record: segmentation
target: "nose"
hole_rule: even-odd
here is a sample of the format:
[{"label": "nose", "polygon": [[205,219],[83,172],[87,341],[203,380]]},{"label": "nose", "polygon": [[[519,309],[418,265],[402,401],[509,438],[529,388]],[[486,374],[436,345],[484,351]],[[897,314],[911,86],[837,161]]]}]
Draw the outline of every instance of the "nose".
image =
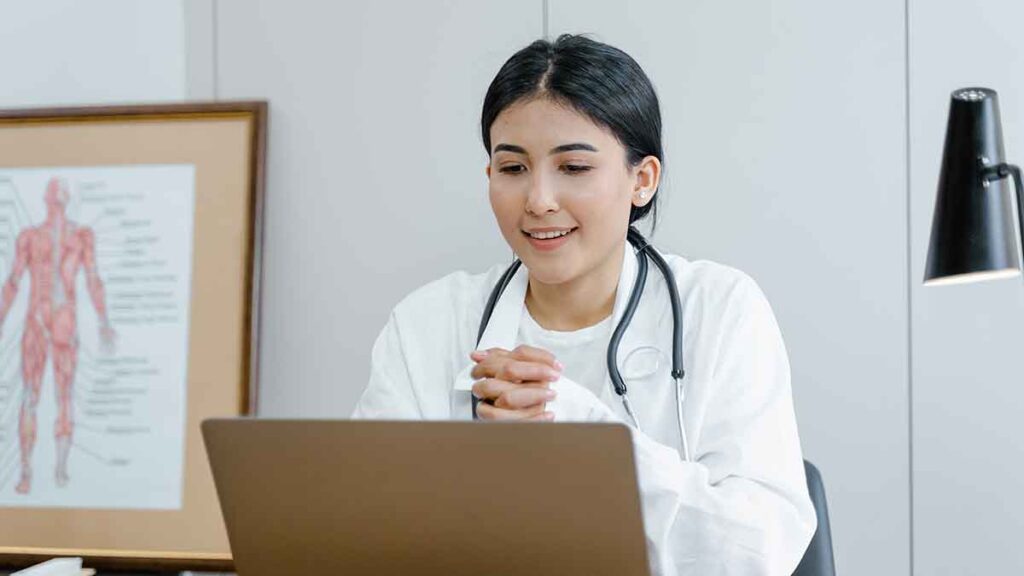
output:
[{"label": "nose", "polygon": [[527,192],[527,200],[525,205],[525,209],[527,213],[538,216],[559,211],[559,206],[557,201],[555,188],[549,180],[541,171],[537,171],[531,181],[530,186]]}]

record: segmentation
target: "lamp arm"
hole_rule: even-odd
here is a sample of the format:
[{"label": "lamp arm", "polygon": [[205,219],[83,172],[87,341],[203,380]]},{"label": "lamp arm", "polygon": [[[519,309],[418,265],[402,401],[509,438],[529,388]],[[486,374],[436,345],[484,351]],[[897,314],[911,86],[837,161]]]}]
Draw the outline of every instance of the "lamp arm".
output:
[{"label": "lamp arm", "polygon": [[1022,191],[1022,176],[1020,167],[1008,164],[1003,164],[1013,177],[1016,194],[1018,218],[1019,226],[1018,230],[1021,236],[1021,244],[1024,248],[1024,191]]},{"label": "lamp arm", "polygon": [[1024,248],[1024,191],[1022,191],[1022,175],[1021,168],[1015,165],[1006,163],[1002,163],[994,166],[986,166],[983,171],[983,177],[987,182],[1002,179],[1008,176],[1012,176],[1014,183],[1016,198],[1016,203],[1019,227],[1018,231],[1020,235],[1021,245]]}]

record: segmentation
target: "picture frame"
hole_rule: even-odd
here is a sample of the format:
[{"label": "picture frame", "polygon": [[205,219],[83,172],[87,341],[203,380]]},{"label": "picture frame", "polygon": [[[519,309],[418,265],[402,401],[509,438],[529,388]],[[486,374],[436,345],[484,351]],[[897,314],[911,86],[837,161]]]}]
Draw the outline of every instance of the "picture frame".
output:
[{"label": "picture frame", "polygon": [[198,424],[206,418],[256,414],[262,230],[268,104],[261,101],[0,110],[0,343],[0,566],[20,567],[56,556],[81,556],[90,568],[233,571],[230,549]]}]

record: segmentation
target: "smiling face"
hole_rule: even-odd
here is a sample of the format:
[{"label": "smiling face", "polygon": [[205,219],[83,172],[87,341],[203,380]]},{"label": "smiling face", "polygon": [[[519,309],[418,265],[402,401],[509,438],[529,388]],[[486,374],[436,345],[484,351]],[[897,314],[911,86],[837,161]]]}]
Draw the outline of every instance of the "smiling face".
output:
[{"label": "smiling face", "polygon": [[661,163],[650,155],[637,166],[628,167],[625,149],[612,133],[576,111],[544,97],[514,103],[500,113],[490,128],[492,147],[491,161],[487,169],[491,205],[503,236],[528,269],[533,280],[546,284],[561,284],[583,278],[602,269],[621,266],[622,249],[629,223],[630,209],[650,202],[656,188]]}]

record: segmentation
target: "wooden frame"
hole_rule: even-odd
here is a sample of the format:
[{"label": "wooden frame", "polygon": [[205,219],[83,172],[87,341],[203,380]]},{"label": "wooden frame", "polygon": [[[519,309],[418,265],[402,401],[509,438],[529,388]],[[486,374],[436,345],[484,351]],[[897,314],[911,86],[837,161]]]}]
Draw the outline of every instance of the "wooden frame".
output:
[{"label": "wooden frame", "polygon": [[[22,390],[0,388],[0,413],[18,411],[17,439],[1,416],[0,459],[0,492],[9,492],[6,500],[0,498],[0,565],[22,566],[55,556],[84,556],[89,567],[182,570],[233,570],[230,551],[198,424],[207,417],[255,414],[256,406],[262,228],[267,119],[266,102],[225,102],[191,104],[0,110],[0,185],[6,172],[11,183],[18,174],[100,169],[145,174],[148,166],[190,167],[193,176],[191,234],[171,235],[171,242],[190,236],[189,270],[186,312],[180,312],[186,335],[182,350],[188,354],[180,397],[183,418],[180,422],[182,454],[178,455],[181,473],[179,507],[119,509],[115,506],[12,505],[13,481],[3,485],[5,447],[8,465],[14,451],[20,464],[25,452],[21,421],[25,395],[31,395],[23,367],[20,376]],[[6,260],[0,256],[0,284],[15,266],[14,233],[3,234],[0,221],[0,247],[6,246]],[[36,445],[61,443],[60,422],[53,428],[39,416]],[[88,433],[76,428],[70,456],[63,456],[73,471],[78,439]],[[0,378],[13,371],[9,361],[0,355]],[[78,309],[88,308],[89,296],[78,296]],[[26,317],[20,344],[24,350],[29,321]],[[20,279],[20,292],[29,292],[29,279]],[[103,237],[96,233],[96,253],[101,251]],[[19,345],[4,341],[0,332],[0,348]],[[53,384],[43,380],[42,398]],[[63,202],[75,193],[68,183]],[[60,472],[51,493],[58,494]],[[107,325],[118,331],[116,317]],[[32,483],[39,474],[32,463]],[[12,408],[16,391],[22,400]],[[7,470],[24,468],[16,463]]]}]

